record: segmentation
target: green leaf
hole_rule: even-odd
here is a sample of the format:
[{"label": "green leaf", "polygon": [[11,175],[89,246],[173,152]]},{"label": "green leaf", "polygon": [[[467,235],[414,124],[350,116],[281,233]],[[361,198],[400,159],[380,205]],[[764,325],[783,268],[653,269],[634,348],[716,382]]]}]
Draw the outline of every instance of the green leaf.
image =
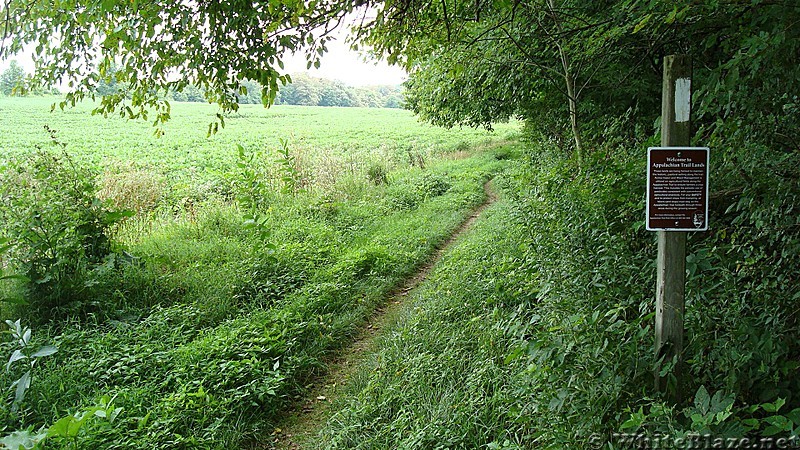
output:
[{"label": "green leaf", "polygon": [[773,403],[765,403],[762,405],[763,409],[767,412],[778,412],[785,403],[785,399],[779,398]]},{"label": "green leaf", "polygon": [[113,423],[119,415],[123,410],[123,408],[121,407],[117,407],[109,414],[108,419],[109,422]]},{"label": "green leaf", "polygon": [[667,17],[666,16],[665,23],[670,24],[671,24],[675,21],[677,14],[678,10],[675,6]]},{"label": "green leaf", "polygon": [[58,351],[56,347],[51,345],[47,345],[49,346],[44,346],[40,348],[32,355],[31,354],[31,358],[39,358],[49,356],[56,353]]},{"label": "green leaf", "polygon": [[620,428],[623,430],[638,430],[644,422],[646,417],[643,412],[643,408],[641,406],[638,411],[631,414],[630,418],[621,424]]},{"label": "green leaf", "polygon": [[785,416],[780,415],[768,416],[763,420],[772,426],[777,428],[781,431],[790,431],[792,427],[792,423]]},{"label": "green leaf", "polygon": [[22,430],[20,431],[15,431],[8,435],[0,439],[0,444],[2,444],[4,448],[15,449],[32,449],[36,447],[36,445],[46,437],[46,433],[32,433],[31,430]]},{"label": "green leaf", "polygon": [[649,22],[652,18],[653,16],[652,14],[648,14],[641,19],[633,29],[633,34],[635,34],[642,30]]},{"label": "green leaf", "polygon": [[797,408],[786,414],[786,417],[794,423],[795,427],[799,426],[800,424],[800,408]]},{"label": "green leaf", "polygon": [[118,211],[108,212],[105,217],[106,224],[112,225],[125,218],[129,218],[135,216],[135,211],[129,210]]},{"label": "green leaf", "polygon": [[13,322],[10,320],[6,320],[5,322],[8,326],[10,329],[11,333],[15,336],[19,336],[22,334],[21,323],[19,318],[18,320]]},{"label": "green leaf", "polygon": [[14,403],[14,407],[18,407],[16,406],[24,400],[25,393],[30,386],[31,378],[31,371],[29,370],[19,379],[15,382],[16,386]]},{"label": "green leaf", "polygon": [[23,298],[19,296],[15,296],[17,297],[12,297],[0,298],[0,301],[11,304],[20,305],[28,305],[29,303]]},{"label": "green leaf", "polygon": [[723,391],[719,389],[714,395],[711,401],[710,412],[714,414],[728,412],[733,405],[735,400],[733,395],[724,395]]},{"label": "green leaf", "polygon": [[48,436],[55,437],[69,437],[70,424],[74,422],[75,418],[71,415],[68,415],[63,417],[50,426],[48,430]]},{"label": "green leaf", "polygon": [[710,400],[709,394],[705,387],[701,385],[697,392],[695,396],[695,408],[703,414],[705,415],[709,412]]},{"label": "green leaf", "polygon": [[27,356],[23,354],[21,349],[16,349],[11,355],[7,363],[6,368],[6,372],[9,372],[11,366],[14,362],[28,358]]},{"label": "green leaf", "polygon": [[142,430],[146,428],[148,424],[151,412],[150,410],[144,417],[140,418],[137,422],[137,430]]},{"label": "green leaf", "polygon": [[30,278],[20,274],[12,274],[8,275],[5,275],[1,277],[0,276],[0,280],[18,280],[24,282],[29,282]]},{"label": "green leaf", "polygon": [[742,424],[746,426],[751,429],[758,429],[760,425],[759,419],[751,418],[750,419],[746,419],[742,420]]}]

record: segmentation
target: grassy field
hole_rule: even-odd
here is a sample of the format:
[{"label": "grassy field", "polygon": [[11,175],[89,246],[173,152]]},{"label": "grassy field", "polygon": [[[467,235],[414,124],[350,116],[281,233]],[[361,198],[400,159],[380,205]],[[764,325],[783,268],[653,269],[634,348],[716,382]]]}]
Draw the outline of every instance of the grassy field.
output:
[{"label": "grassy field", "polygon": [[[163,137],[154,136],[154,129],[149,123],[114,117],[91,116],[92,103],[83,103],[72,109],[49,111],[56,98],[5,98],[0,100],[0,166],[10,157],[29,153],[37,148],[52,149],[62,144],[76,163],[99,170],[100,198],[110,198],[119,209],[150,210],[157,206],[181,207],[214,197],[233,197],[231,175],[237,168],[239,145],[249,155],[253,155],[273,181],[281,176],[273,163],[285,140],[303,188],[324,193],[338,192],[353,179],[360,183],[371,167],[388,170],[429,163],[442,154],[502,142],[518,133],[519,123],[498,126],[495,132],[472,129],[444,129],[422,124],[408,111],[393,109],[278,106],[267,110],[259,105],[241,105],[240,110],[225,119],[226,127],[215,135],[207,136],[207,124],[215,118],[216,106],[198,103],[175,103]],[[45,125],[55,131],[54,136],[46,130]]]},{"label": "grassy field", "polygon": [[[396,284],[414,272],[484,197],[483,183],[504,168],[510,151],[502,143],[515,133],[514,125],[493,135],[481,131],[435,129],[417,123],[407,112],[393,110],[280,107],[270,110],[243,107],[220,134],[205,138],[205,125],[215,111],[206,105],[177,104],[165,136],[157,140],[147,124],[89,116],[89,106],[48,114],[47,99],[0,99],[2,121],[3,187],[3,238],[14,244],[4,260],[4,271],[31,269],[30,259],[39,255],[39,264],[54,272],[31,283],[7,280],[0,294],[25,298],[28,305],[3,305],[3,317],[33,325],[33,339],[23,352],[43,344],[56,344],[58,352],[36,363],[24,400],[14,403],[14,388],[5,391],[8,400],[0,415],[5,431],[71,423],[48,439],[48,448],[205,448],[259,447],[268,437],[283,409],[306,391],[309,378],[324,370],[324,356],[346,344]],[[110,254],[92,261],[83,235],[73,256],[73,233],[86,233],[86,217],[107,217],[96,201],[75,202],[73,185],[79,187],[76,199],[106,198],[105,206],[132,208],[138,215],[108,228]],[[11,386],[27,365],[15,362],[0,377],[0,386]],[[41,242],[29,239],[43,230],[57,241],[41,252]],[[4,340],[1,352],[10,355],[19,344]],[[44,124],[58,130],[54,144]],[[79,276],[56,271],[65,264]],[[72,157],[58,159],[63,147]]]},{"label": "grassy field", "polygon": [[503,138],[518,131],[518,124],[501,125],[494,133],[472,129],[446,130],[419,123],[409,111],[395,109],[276,106],[266,109],[259,105],[241,105],[239,111],[225,118],[225,129],[207,138],[207,126],[218,112],[215,106],[199,103],[173,103],[172,120],[165,126],[166,135],[160,138],[153,135],[154,130],[149,123],[116,117],[91,116],[92,103],[83,103],[72,109],[49,111],[56,98],[5,98],[0,100],[0,156],[4,157],[29,151],[36,146],[51,146],[50,136],[44,129],[45,124],[57,131],[57,139],[65,143],[78,160],[100,167],[131,161],[154,166],[164,173],[177,178],[187,177],[202,178],[217,175],[232,168],[237,160],[236,147],[241,145],[250,151],[277,148],[281,139],[287,139],[293,151],[313,159],[332,153],[345,155],[351,158],[405,157],[408,151],[435,154]]},{"label": "grassy field", "polygon": [[[654,237],[643,229],[643,149],[651,138],[618,147],[611,140],[588,155],[582,167],[549,142],[514,144],[514,126],[495,135],[465,130],[438,130],[416,124],[402,111],[289,108],[258,112],[267,130],[272,120],[293,125],[258,138],[260,127],[243,127],[238,137],[213,150],[226,135],[202,138],[212,112],[176,105],[175,129],[185,137],[163,151],[151,150],[169,139],[146,141],[152,129],[142,124],[100,121],[58,133],[75,163],[58,157],[63,146],[7,123],[40,113],[44,118],[67,117],[26,110],[24,100],[0,103],[17,105],[12,121],[3,121],[3,139],[17,139],[28,144],[6,145],[0,170],[0,278],[17,270],[32,281],[5,278],[0,295],[28,300],[28,305],[2,305],[3,317],[33,325],[32,340],[20,326],[19,338],[0,342],[0,354],[11,355],[0,385],[7,386],[0,424],[5,429],[49,432],[48,448],[269,448],[282,412],[307,393],[330,354],[347,346],[394,286],[417,270],[484,197],[484,181],[494,178],[502,199],[484,212],[474,228],[431,272],[396,325],[388,328],[321,428],[318,448],[620,448],[619,433],[685,437],[690,433],[732,438],[795,438],[799,423],[797,178],[765,175],[758,152],[745,164],[722,164],[715,178],[722,192],[741,192],[732,203],[715,205],[715,230],[691,234],[688,245],[684,404],[672,404],[653,391]],[[107,129],[140,127],[138,159],[78,143]],[[176,156],[206,151],[214,167],[199,169]],[[30,389],[21,401],[13,383],[32,365]],[[753,175],[754,185],[736,191],[742,166]],[[107,207],[132,209],[136,215],[121,222]],[[348,122],[363,121],[371,131],[361,136]],[[301,139],[294,128],[317,127]]]}]

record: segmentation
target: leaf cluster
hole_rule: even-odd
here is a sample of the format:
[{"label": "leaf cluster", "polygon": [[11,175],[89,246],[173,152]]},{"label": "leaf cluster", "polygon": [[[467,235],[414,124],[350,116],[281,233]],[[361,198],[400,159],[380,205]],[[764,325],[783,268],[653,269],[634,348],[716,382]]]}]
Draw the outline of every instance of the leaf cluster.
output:
[{"label": "leaf cluster", "polygon": [[56,2],[11,0],[0,6],[2,36],[0,58],[13,56],[29,46],[35,46],[36,70],[30,81],[34,85],[66,84],[69,88],[61,108],[87,98],[93,99],[102,83],[126,85],[125,92],[110,92],[102,96],[95,112],[105,115],[112,114],[152,121],[157,127],[170,118],[170,105],[165,99],[170,92],[181,92],[192,84],[203,91],[207,100],[219,104],[224,112],[238,109],[238,95],[243,94],[244,80],[254,80],[262,86],[261,99],[266,106],[274,103],[279,87],[292,81],[283,71],[283,59],[287,53],[303,52],[310,66],[319,66],[319,58],[325,52],[330,32],[357,4],[323,0],[297,1],[172,2],[114,1],[60,1]]},{"label": "leaf cluster", "polygon": [[40,320],[55,316],[68,310],[79,311],[88,305],[88,291],[109,272],[114,270],[116,262],[109,236],[110,227],[131,213],[110,211],[96,196],[95,173],[75,164],[62,147],[61,153],[40,149],[33,153],[12,161],[2,171],[0,221],[3,225],[4,238],[8,241],[8,264],[22,275],[23,297],[31,306]]}]

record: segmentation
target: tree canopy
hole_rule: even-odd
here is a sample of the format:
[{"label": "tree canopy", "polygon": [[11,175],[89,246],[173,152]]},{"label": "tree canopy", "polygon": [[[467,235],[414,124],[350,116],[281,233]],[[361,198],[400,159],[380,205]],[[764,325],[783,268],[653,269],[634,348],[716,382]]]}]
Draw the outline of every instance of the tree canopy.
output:
[{"label": "tree canopy", "polygon": [[71,1],[7,0],[0,7],[0,15],[3,19],[0,59],[8,58],[33,45],[36,53],[36,70],[32,78],[33,83],[49,85],[65,82],[69,88],[66,103],[74,103],[94,94],[101,81],[127,84],[129,99],[120,94],[104,95],[97,111],[104,114],[118,112],[129,117],[148,119],[148,111],[155,110],[154,124],[159,125],[169,118],[169,104],[162,99],[169,93],[194,85],[204,91],[208,100],[221,106],[224,111],[235,110],[244,80],[253,80],[263,85],[262,100],[267,105],[274,102],[280,86],[292,81],[283,70],[283,59],[288,53],[303,52],[310,66],[317,65],[333,30],[340,24],[345,15],[359,6],[359,2],[339,2],[330,0],[240,1],[218,2],[214,1],[176,2],[169,0],[148,1],[84,0]]},{"label": "tree canopy", "polygon": [[[292,80],[283,70],[283,59],[288,53],[304,52],[309,66],[319,65],[333,30],[356,17],[354,44],[371,46],[373,52],[409,69],[408,106],[427,120],[445,126],[461,125],[484,126],[513,117],[523,118],[540,133],[581,156],[587,133],[590,140],[600,139],[598,121],[627,114],[637,124],[651,124],[658,117],[661,57],[671,53],[689,54],[695,62],[698,130],[710,136],[718,133],[719,125],[735,114],[742,125],[763,131],[779,121],[782,131],[767,138],[789,145],[797,125],[777,113],[796,109],[800,78],[798,71],[800,5],[788,0],[678,0],[672,3],[646,0],[495,0],[355,0],[291,0],[208,2],[133,1],[35,1],[7,0],[1,7],[3,35],[0,57],[7,58],[34,44],[38,62],[31,82],[50,86],[63,79],[68,85],[67,104],[94,94],[102,84],[126,83],[129,97],[111,93],[103,96],[98,112],[145,118],[154,109],[156,126],[169,117],[167,94],[197,87],[209,101],[220,104],[223,112],[233,110],[246,92],[248,79],[259,84],[264,105],[274,104],[280,88]],[[326,98],[317,102],[336,103],[331,92]]]},{"label": "tree canopy", "polygon": [[799,89],[798,58],[800,51],[800,7],[796,2],[763,0],[749,2],[717,0],[662,2],[638,0],[595,1],[553,0],[476,2],[463,0],[436,1],[412,0],[386,3],[373,29],[364,31],[366,40],[393,61],[403,63],[410,71],[408,106],[428,120],[443,125],[481,125],[490,127],[493,122],[516,116],[524,119],[545,136],[576,150],[580,157],[584,134],[591,134],[592,139],[602,139],[606,120],[627,115],[633,123],[650,126],[660,113],[661,61],[665,55],[677,53],[690,55],[695,65],[696,127],[708,136],[732,124],[728,119],[735,116],[738,123],[770,130],[777,117],[772,117],[797,103],[791,95]]}]

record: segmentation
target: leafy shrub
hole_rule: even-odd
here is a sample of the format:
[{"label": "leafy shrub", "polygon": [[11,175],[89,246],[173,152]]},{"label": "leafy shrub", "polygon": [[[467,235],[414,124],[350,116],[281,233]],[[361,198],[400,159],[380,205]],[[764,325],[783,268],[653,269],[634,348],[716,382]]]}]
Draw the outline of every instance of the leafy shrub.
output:
[{"label": "leafy shrub", "polygon": [[431,172],[427,172],[409,178],[394,184],[387,189],[386,196],[386,202],[388,207],[395,210],[406,210],[415,208],[421,203],[435,197],[441,196],[449,190],[453,185],[447,176]]},{"label": "leafy shrub", "polygon": [[20,371],[18,366],[22,366],[22,374],[12,385],[15,391],[15,394],[11,409],[12,413],[17,411],[21,403],[24,399],[26,391],[30,387],[33,371],[40,358],[47,357],[57,352],[56,347],[50,345],[41,347],[35,350],[31,341],[32,332],[30,328],[21,326],[20,319],[14,322],[6,320],[12,339],[12,343],[16,348],[10,356],[6,366],[6,373],[9,374]]},{"label": "leafy shrub", "polygon": [[42,150],[38,151],[11,162],[0,175],[0,219],[7,237],[12,239],[11,261],[27,279],[24,287],[27,299],[43,318],[69,310],[80,309],[87,299],[86,292],[108,272],[114,269],[115,259],[109,236],[109,227],[130,213],[110,211],[97,197],[93,171],[75,165],[65,151],[61,156]]},{"label": "leafy shrub", "polygon": [[275,161],[276,167],[281,185],[281,192],[285,194],[295,194],[306,188],[310,181],[303,175],[301,159],[290,151],[288,140],[281,139],[278,151],[278,157]]},{"label": "leafy shrub", "polygon": [[266,307],[303,285],[306,281],[308,275],[298,270],[300,264],[294,264],[275,258],[267,258],[252,264],[247,268],[244,280],[234,288],[234,296],[237,300],[247,304],[255,304]]},{"label": "leafy shrub", "polygon": [[414,209],[419,203],[421,199],[417,194],[417,192],[411,189],[406,184],[400,185],[392,185],[387,191],[385,201],[389,209],[400,211]]},{"label": "leafy shrub", "polygon": [[445,176],[433,173],[425,173],[418,182],[417,187],[424,199],[440,196],[447,192],[451,188],[451,183]]},{"label": "leafy shrub", "polygon": [[410,167],[417,167],[421,169],[425,169],[426,165],[426,155],[424,151],[416,148],[412,145],[407,145],[406,150],[407,162]]},{"label": "leafy shrub", "polygon": [[[534,308],[535,318],[519,318],[527,344],[511,357],[524,359],[530,367],[524,376],[531,384],[520,392],[541,399],[519,407],[524,411],[547,410],[547,428],[540,439],[561,445],[580,445],[575,436],[635,431],[676,436],[707,430],[725,436],[769,436],[772,431],[788,438],[790,429],[766,431],[769,423],[782,421],[760,405],[785,399],[788,412],[800,407],[798,393],[797,299],[798,253],[800,231],[791,215],[800,191],[796,178],[775,175],[794,166],[797,159],[749,143],[750,153],[717,150],[716,158],[739,160],[739,164],[718,163],[712,182],[714,188],[736,200],[717,197],[729,206],[714,205],[712,232],[691,234],[687,248],[686,332],[684,392],[695,394],[688,405],[666,405],[657,394],[644,398],[653,386],[654,246],[652,235],[643,231],[643,164],[641,154],[618,149],[609,157],[599,151],[588,156],[585,168],[579,172],[571,161],[559,159],[536,147],[531,153],[531,164],[517,173],[519,181],[512,193],[519,223],[525,224],[531,250],[523,266],[532,272],[531,289],[540,293]],[[532,429],[545,425],[532,418]],[[716,408],[704,407],[710,397]],[[747,178],[750,185],[737,188]]]}]

